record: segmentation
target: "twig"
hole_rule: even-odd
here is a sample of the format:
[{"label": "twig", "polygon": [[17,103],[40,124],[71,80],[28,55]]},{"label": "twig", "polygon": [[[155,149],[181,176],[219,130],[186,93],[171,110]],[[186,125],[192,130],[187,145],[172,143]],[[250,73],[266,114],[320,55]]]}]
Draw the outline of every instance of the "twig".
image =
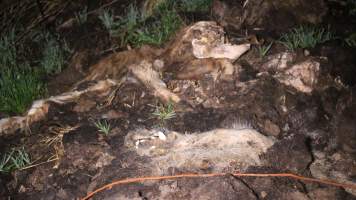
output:
[{"label": "twig", "polygon": [[249,1],[250,0],[246,0],[243,5],[243,8],[245,8]]},{"label": "twig", "polygon": [[356,190],[356,184],[347,184],[339,183],[335,181],[331,180],[324,180],[306,177],[297,175],[290,173],[283,173],[267,174],[245,173],[235,173],[231,174],[227,173],[213,173],[209,174],[186,174],[167,176],[142,177],[138,178],[130,178],[116,181],[106,185],[90,193],[81,200],[87,200],[94,196],[94,195],[107,189],[111,189],[113,186],[132,183],[137,183],[146,181],[161,180],[173,179],[186,178],[200,178],[224,176],[228,175],[232,175],[238,177],[284,177],[299,180],[306,182],[318,183],[320,184],[331,185],[331,186],[347,188]]},{"label": "twig", "polygon": [[60,158],[56,158],[46,161],[36,164],[32,165],[19,169],[20,170],[24,170],[39,166],[40,165],[46,164],[57,160]]}]

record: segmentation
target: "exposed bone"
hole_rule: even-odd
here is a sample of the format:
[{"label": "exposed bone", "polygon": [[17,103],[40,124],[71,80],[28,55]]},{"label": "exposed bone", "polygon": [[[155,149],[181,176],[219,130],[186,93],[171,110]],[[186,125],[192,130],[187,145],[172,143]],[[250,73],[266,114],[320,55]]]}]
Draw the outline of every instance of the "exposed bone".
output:
[{"label": "exposed bone", "polygon": [[202,21],[203,22],[198,22],[191,26],[185,28],[180,31],[172,42],[168,46],[166,50],[163,55],[163,57],[168,68],[172,63],[178,63],[185,62],[188,60],[194,59],[195,57],[192,52],[193,47],[192,46],[192,40],[195,39],[206,38],[205,40],[211,43],[215,41],[220,41],[224,39],[222,36],[223,31],[222,27],[218,26],[216,22]]},{"label": "exposed bone", "polygon": [[206,44],[202,44],[198,41],[195,38],[192,42],[193,49],[193,53],[196,58],[227,58],[232,60],[233,61],[239,58],[239,57],[250,49],[250,44],[237,45],[225,44],[216,44],[216,46],[211,46]]},{"label": "exposed bone", "polygon": [[159,74],[159,73],[152,68],[152,63],[147,62],[149,61],[144,60],[138,65],[133,65],[129,66],[130,71],[132,72],[134,76],[142,82],[152,93],[163,101],[167,103],[171,101],[175,103],[179,103],[181,101],[180,97],[168,90],[166,84],[160,79]]}]

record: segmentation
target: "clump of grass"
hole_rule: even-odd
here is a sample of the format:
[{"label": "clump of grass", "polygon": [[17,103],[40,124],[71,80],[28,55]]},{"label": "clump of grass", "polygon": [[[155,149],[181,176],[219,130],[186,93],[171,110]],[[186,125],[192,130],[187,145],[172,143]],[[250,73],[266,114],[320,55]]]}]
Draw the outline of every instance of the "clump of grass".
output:
[{"label": "clump of grass", "polygon": [[141,13],[134,5],[130,5],[127,12],[125,16],[120,18],[121,19],[116,20],[112,11],[104,11],[99,17],[102,22],[104,26],[108,31],[111,37],[116,37],[120,39],[121,46],[128,44],[138,47],[144,44],[160,45],[169,39],[172,35],[182,24],[182,20],[178,14],[175,10],[172,3],[169,1],[159,4],[154,10],[154,13],[148,17]]},{"label": "clump of grass", "polygon": [[258,50],[260,57],[265,57],[271,48],[273,44],[273,42],[269,43],[271,44],[266,45],[262,45],[258,46]]},{"label": "clump of grass", "polygon": [[213,1],[211,0],[180,0],[179,5],[180,3],[180,9],[186,12],[208,12],[211,6]]},{"label": "clump of grass", "polygon": [[25,150],[23,147],[21,149],[15,150],[12,157],[11,156],[12,164],[11,168],[15,170],[24,168],[29,165],[31,164],[31,160],[29,155]]},{"label": "clump of grass", "polygon": [[2,172],[6,173],[10,171],[10,167],[9,164],[11,160],[12,152],[10,153],[6,153],[1,157],[0,164],[0,172]]},{"label": "clump of grass", "polygon": [[31,31],[21,42],[18,42],[17,34],[20,30],[23,31],[20,27],[14,27],[11,31],[3,32],[0,38],[0,112],[3,112],[7,114],[20,114],[24,113],[34,100],[44,96],[46,91],[44,81],[46,76],[56,74],[62,71],[68,51],[70,51],[64,40],[62,45],[62,42],[58,36],[49,34],[49,32],[38,30]]},{"label": "clump of grass", "polygon": [[160,121],[160,125],[163,126],[166,121],[172,119],[176,117],[176,112],[175,112],[173,103],[170,102],[166,105],[162,105],[156,106],[156,108],[154,112],[151,114],[154,116]]},{"label": "clump of grass", "polygon": [[81,25],[86,23],[87,22],[88,14],[88,9],[86,5],[83,10],[80,11],[75,14],[75,18],[78,24]]},{"label": "clump of grass", "polygon": [[291,30],[290,32],[283,34],[280,40],[281,43],[286,46],[289,50],[293,51],[299,48],[313,48],[318,44],[320,44],[330,40],[333,38],[333,34],[330,31],[328,27],[328,29],[320,28],[309,26],[301,26]]},{"label": "clump of grass", "polygon": [[111,37],[115,36],[119,31],[119,24],[116,20],[115,22],[115,17],[113,11],[111,10],[103,10],[103,11],[99,16],[99,18],[107,31],[108,31]]},{"label": "clump of grass", "polygon": [[31,165],[31,160],[29,154],[25,151],[24,147],[21,148],[16,150],[12,150],[12,151],[3,155],[0,161],[0,172],[8,173],[9,172],[16,170],[22,169],[30,165]]},{"label": "clump of grass", "polygon": [[40,62],[40,65],[45,72],[45,73],[49,75],[52,74],[57,74],[61,72],[65,63],[65,52],[57,41],[53,39],[49,39],[47,42],[43,51],[43,57]]},{"label": "clump of grass", "polygon": [[97,127],[98,131],[106,135],[108,135],[110,133],[111,129],[111,125],[105,120],[99,120],[95,122],[94,121],[94,125]]},{"label": "clump of grass", "polygon": [[5,113],[12,114],[19,114],[24,113],[34,100],[42,96],[45,92],[45,85],[41,82],[38,71],[28,68],[30,67],[24,66],[26,67],[7,68],[0,72],[0,111]]},{"label": "clump of grass", "polygon": [[138,30],[135,38],[135,42],[134,43],[138,46],[145,44],[160,45],[169,39],[183,23],[176,11],[172,11],[168,12],[164,12],[159,15],[161,20],[149,25],[142,30]]},{"label": "clump of grass", "polygon": [[136,30],[137,30],[140,23],[142,23],[143,18],[141,14],[137,8],[131,4],[128,9],[128,11],[126,15],[118,20],[115,19],[114,11],[110,10],[104,10],[100,16],[99,17],[99,18],[104,26],[108,31],[111,37],[118,37],[121,39],[121,43],[124,44],[131,42],[134,40]]},{"label": "clump of grass", "polygon": [[9,114],[20,114],[26,111],[27,107],[37,98],[43,95],[45,91],[44,86],[40,78],[40,72],[30,67],[29,62],[19,55],[19,48],[25,48],[21,46],[16,49],[15,42],[15,31],[11,31],[10,33],[4,35],[0,40],[0,107],[0,111]]},{"label": "clump of grass", "polygon": [[137,33],[139,29],[144,21],[144,17],[143,16],[137,8],[131,4],[128,9],[128,11],[125,17],[121,18],[118,23],[119,23],[119,34],[116,34],[120,37],[121,41],[121,45],[128,44],[126,43],[136,46],[138,46],[137,40]]},{"label": "clump of grass", "polygon": [[213,0],[178,0],[180,1],[167,0],[163,1],[151,2],[147,4],[153,4],[155,8],[152,8],[148,11],[142,11],[147,13],[142,13],[132,3],[128,8],[125,16],[119,18],[115,18],[114,12],[110,10],[104,10],[99,16],[99,18],[111,37],[120,39],[120,45],[124,46],[128,44],[137,47],[146,44],[157,45],[157,46],[161,45],[169,39],[180,27],[184,23],[178,12],[207,12],[211,6]]}]

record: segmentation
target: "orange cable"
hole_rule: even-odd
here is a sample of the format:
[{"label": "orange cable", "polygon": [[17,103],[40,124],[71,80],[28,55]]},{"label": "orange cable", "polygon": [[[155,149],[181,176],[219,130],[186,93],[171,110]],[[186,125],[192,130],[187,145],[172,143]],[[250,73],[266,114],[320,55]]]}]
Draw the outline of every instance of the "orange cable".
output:
[{"label": "orange cable", "polygon": [[113,186],[125,184],[142,182],[146,181],[159,180],[173,179],[184,178],[198,178],[211,177],[231,175],[238,177],[286,177],[307,182],[312,182],[316,183],[329,185],[339,187],[347,188],[356,190],[356,184],[345,184],[330,180],[323,180],[312,178],[297,175],[290,173],[263,174],[247,173],[235,173],[231,174],[227,173],[212,173],[210,174],[186,174],[167,176],[142,177],[140,178],[130,178],[116,181],[99,188],[98,189],[94,191],[89,193],[86,197],[82,198],[82,200],[87,200],[94,196],[96,194],[102,191],[107,189],[111,189]]}]

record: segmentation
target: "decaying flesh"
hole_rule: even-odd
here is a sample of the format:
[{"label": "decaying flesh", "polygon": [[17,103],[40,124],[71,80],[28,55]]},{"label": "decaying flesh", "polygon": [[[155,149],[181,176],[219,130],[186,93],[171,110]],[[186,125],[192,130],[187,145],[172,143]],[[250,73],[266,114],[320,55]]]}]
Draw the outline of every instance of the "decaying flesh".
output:
[{"label": "decaying flesh", "polygon": [[143,156],[151,157],[151,162],[146,164],[157,171],[152,172],[157,175],[161,175],[167,173],[167,169],[171,168],[202,169],[208,169],[216,172],[220,172],[229,167],[231,163],[235,163],[234,167],[241,171],[245,170],[248,166],[255,165],[261,165],[263,161],[260,159],[260,155],[273,145],[275,141],[261,134],[255,130],[250,128],[238,129],[224,129],[222,128],[196,134],[183,134],[175,132],[170,132],[160,137],[163,134],[156,130],[152,130],[140,129],[129,132],[125,139],[125,146]]},{"label": "decaying flesh", "polygon": [[49,109],[50,103],[64,104],[74,102],[83,95],[91,94],[95,94],[97,96],[104,96],[108,94],[108,91],[112,91],[110,89],[121,84],[120,83],[110,79],[106,79],[98,82],[97,84],[93,85],[86,89],[78,91],[78,90],[61,94],[57,96],[42,100],[35,101],[32,106],[27,113],[23,116],[19,116],[1,119],[0,122],[0,136],[5,135],[10,135],[14,133],[19,129],[24,130],[29,130],[29,128],[32,123],[40,121],[45,119],[47,115]]},{"label": "decaying flesh", "polygon": [[[121,84],[130,70],[135,79],[137,79],[142,83],[157,97],[164,102],[172,101],[176,103],[180,102],[181,98],[167,89],[166,85],[160,78],[160,73],[167,70],[172,70],[177,72],[177,78],[182,79],[193,79],[198,78],[207,73],[212,73],[216,80],[219,74],[230,75],[234,73],[234,67],[231,63],[235,60],[250,48],[250,44],[236,45],[226,43],[223,28],[215,22],[207,21],[202,21],[182,29],[175,37],[164,49],[159,49],[147,46],[136,49],[115,53],[108,56],[89,68],[88,75],[82,80],[75,84],[74,88],[70,91],[61,95],[43,100],[36,101],[26,115],[22,117],[14,117],[0,120],[0,135],[13,133],[19,129],[23,129],[30,126],[34,122],[39,121],[45,118],[48,112],[49,102],[53,102],[61,104],[76,101],[81,95],[94,92],[101,93],[110,94],[113,87]],[[94,81],[98,84],[83,90],[78,89],[81,84],[90,81]]]},{"label": "decaying flesh", "polygon": [[166,84],[160,79],[159,74],[158,72],[154,70],[151,63],[145,60],[144,60],[138,65],[130,65],[129,68],[136,78],[142,82],[153,94],[162,100],[162,101],[167,103],[171,101],[175,103],[179,103],[180,101],[180,97],[168,90]]}]

